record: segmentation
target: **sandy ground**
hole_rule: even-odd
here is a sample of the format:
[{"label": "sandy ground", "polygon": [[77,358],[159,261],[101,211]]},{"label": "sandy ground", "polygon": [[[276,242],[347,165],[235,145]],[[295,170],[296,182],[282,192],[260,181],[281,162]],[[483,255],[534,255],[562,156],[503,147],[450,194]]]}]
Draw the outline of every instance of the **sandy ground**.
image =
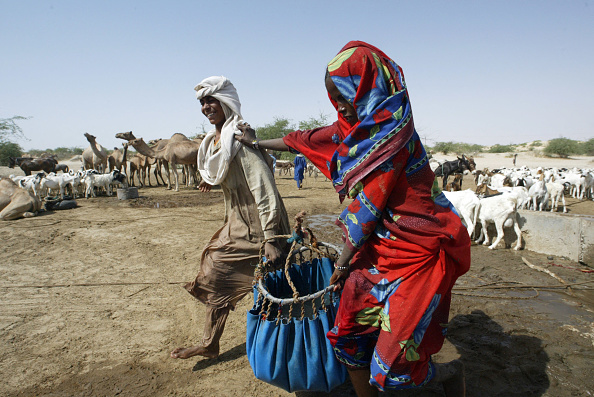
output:
[{"label": "sandy ground", "polygon": [[[3,347],[0,352],[0,396],[284,396],[293,395],[254,378],[245,353],[245,313],[251,306],[252,296],[245,297],[231,314],[221,344],[221,357],[213,359],[172,360],[168,355],[173,348],[196,343],[201,338],[204,308],[180,287],[196,275],[202,247],[223,222],[223,198],[219,189],[205,194],[186,187],[177,193],[158,187],[140,189],[140,198],[123,202],[112,196],[78,200],[78,209],[42,213],[38,217],[0,223],[2,246],[0,253],[0,338]],[[466,366],[468,396],[591,396],[594,392],[593,366],[594,358],[594,294],[582,283],[592,281],[593,273],[580,272],[589,268],[562,258],[538,254],[525,250],[517,252],[502,247],[493,251],[481,246],[472,246],[472,269],[459,280],[454,293],[447,341],[435,360],[440,363],[460,357]],[[305,208],[309,213],[308,224],[320,234],[321,240],[338,243],[340,236],[331,219],[343,209],[328,181],[306,178],[304,190],[298,190],[289,175],[276,178],[290,216]],[[569,202],[569,213],[593,215],[594,202]],[[573,288],[564,290],[561,281],[527,267],[522,259],[555,273]],[[389,394],[397,396],[443,396],[442,390],[434,389]],[[501,157],[504,164],[487,164],[493,155],[475,158],[479,168],[511,165],[511,158]],[[348,382],[330,395],[355,396]],[[591,158],[572,160],[579,167],[592,167]],[[0,176],[17,172],[2,167]],[[539,166],[551,159],[537,158]],[[463,181],[470,188],[469,177]]]}]

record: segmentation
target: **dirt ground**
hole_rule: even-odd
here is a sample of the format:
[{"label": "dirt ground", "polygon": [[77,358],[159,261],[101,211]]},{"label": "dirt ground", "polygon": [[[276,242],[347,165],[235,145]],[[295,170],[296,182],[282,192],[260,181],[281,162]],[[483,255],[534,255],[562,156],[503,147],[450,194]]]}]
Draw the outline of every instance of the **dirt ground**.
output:
[{"label": "dirt ground", "polygon": [[[221,344],[221,356],[216,359],[193,358],[186,360],[172,360],[168,353],[175,348],[197,343],[201,339],[204,309],[180,285],[196,276],[202,248],[222,223],[224,207],[221,190],[204,193],[185,187],[177,193],[158,187],[140,189],[139,199],[122,201],[113,196],[79,200],[77,209],[41,213],[38,217],[0,223],[2,246],[0,253],[0,338],[3,347],[0,352],[0,396],[284,396],[293,395],[254,378],[245,353],[246,311],[251,308],[252,296],[245,297],[231,314]],[[466,366],[467,396],[591,396],[594,392],[594,295],[591,290],[594,273],[585,273],[593,268],[558,257],[538,254],[525,250],[517,252],[501,246],[493,252],[482,246],[472,246],[472,269],[456,283],[446,344],[434,360],[441,363],[460,357]],[[340,236],[332,221],[342,208],[328,180],[307,178],[301,191],[290,176],[276,177],[290,217],[302,210],[308,211],[308,222],[322,240],[339,244]],[[575,214],[594,214],[594,202],[569,200],[569,212]],[[442,390],[434,389],[388,394],[396,396],[443,396]],[[522,259],[556,274],[570,289],[556,278],[528,267]],[[336,396],[355,396],[348,383],[331,393]],[[297,393],[307,397],[314,393]]]}]

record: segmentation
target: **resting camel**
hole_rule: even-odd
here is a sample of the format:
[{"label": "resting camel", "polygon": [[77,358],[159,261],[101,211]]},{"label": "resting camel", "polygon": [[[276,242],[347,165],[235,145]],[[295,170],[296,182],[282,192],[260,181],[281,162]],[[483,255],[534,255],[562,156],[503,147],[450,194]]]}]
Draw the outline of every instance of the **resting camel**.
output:
[{"label": "resting camel", "polygon": [[26,218],[35,216],[42,206],[42,201],[30,192],[20,187],[9,178],[0,177],[0,220],[13,220],[22,217]]},{"label": "resting camel", "polygon": [[84,165],[84,169],[95,169],[102,173],[107,169],[107,162],[108,154],[106,149],[96,142],[96,137],[87,133],[83,134],[89,142],[90,146],[84,150],[82,156]]},{"label": "resting camel", "polygon": [[[138,152],[149,157],[166,160],[170,164],[174,174],[175,180],[175,191],[179,191],[179,178],[177,170],[177,164],[183,165],[187,164],[196,166],[197,160],[197,155],[200,144],[186,138],[177,140],[172,137],[164,148],[160,150],[155,150],[147,145],[142,138],[132,140],[130,142]],[[168,168],[166,168],[168,179],[168,189],[171,189],[171,180]]]}]

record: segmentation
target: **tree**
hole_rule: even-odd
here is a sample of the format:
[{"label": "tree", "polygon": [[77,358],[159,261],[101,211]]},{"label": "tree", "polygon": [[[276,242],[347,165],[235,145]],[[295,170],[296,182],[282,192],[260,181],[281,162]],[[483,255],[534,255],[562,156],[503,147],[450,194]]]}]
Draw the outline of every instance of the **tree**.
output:
[{"label": "tree", "polygon": [[13,116],[15,117],[4,119],[0,119],[0,144],[8,141],[12,138],[19,138],[26,139],[25,135],[24,135],[20,126],[15,122],[19,120],[24,120],[28,119],[27,117],[17,116]]},{"label": "tree", "polygon": [[592,138],[587,141],[583,143],[580,145],[582,150],[583,154],[589,156],[594,156],[594,138]]},{"label": "tree", "polygon": [[570,155],[578,153],[578,145],[576,141],[566,138],[557,138],[549,141],[548,146],[544,149],[544,153],[548,155],[558,155],[559,157],[566,158]]},{"label": "tree", "polygon": [[431,149],[435,152],[440,152],[446,155],[452,151],[454,150],[454,143],[450,141],[451,142],[436,142],[436,144]]},{"label": "tree", "polygon": [[299,122],[299,129],[302,130],[309,130],[321,127],[327,126],[328,124],[328,120],[329,116],[320,112],[318,118],[311,117],[307,120]]},{"label": "tree", "polygon": [[257,134],[259,138],[265,140],[270,139],[281,138],[291,132],[295,130],[289,119],[284,118],[280,117],[275,117],[273,123],[267,124],[262,127],[256,127]]},{"label": "tree", "polygon": [[0,166],[9,166],[9,157],[22,157],[22,148],[18,144],[11,142],[0,142]]},{"label": "tree", "polygon": [[17,123],[18,120],[26,120],[26,117],[18,116],[13,116],[15,117],[4,119],[0,119],[0,165],[8,165],[8,161],[9,157],[20,157],[22,154],[22,148],[17,144],[10,141],[11,139],[18,138],[26,139],[21,128]]}]

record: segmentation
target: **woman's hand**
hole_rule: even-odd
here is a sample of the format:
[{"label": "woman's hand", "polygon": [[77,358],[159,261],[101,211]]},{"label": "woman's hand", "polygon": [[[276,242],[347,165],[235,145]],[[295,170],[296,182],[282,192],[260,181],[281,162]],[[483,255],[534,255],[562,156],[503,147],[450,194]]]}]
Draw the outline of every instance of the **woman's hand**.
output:
[{"label": "woman's hand", "polygon": [[201,192],[210,192],[212,187],[213,186],[209,184],[204,181],[203,181],[199,184],[198,189]]},{"label": "woman's hand", "polygon": [[242,143],[243,144],[248,146],[251,147],[254,140],[256,140],[256,135],[255,131],[248,123],[244,122],[245,123],[238,124],[237,127],[244,134],[240,135],[235,135],[235,139]]},{"label": "woman's hand", "polygon": [[335,269],[331,277],[330,281],[330,285],[335,284],[334,291],[339,291],[344,287],[344,283],[349,274],[349,268],[351,259],[353,258],[357,251],[356,249],[351,249],[346,243],[343,247],[342,252],[335,264]]},{"label": "woman's hand", "polygon": [[272,261],[270,262],[274,264],[282,255],[282,253],[280,249],[271,241],[265,243],[264,251],[265,255],[267,261]]},{"label": "woman's hand", "polygon": [[334,290],[335,292],[341,290],[344,286],[345,281],[348,276],[349,272],[349,267],[348,263],[341,265],[340,265],[337,261],[336,266],[345,267],[347,268],[344,270],[339,270],[339,269],[335,267],[335,269],[331,277],[330,282],[329,280],[330,285],[335,284]]}]

